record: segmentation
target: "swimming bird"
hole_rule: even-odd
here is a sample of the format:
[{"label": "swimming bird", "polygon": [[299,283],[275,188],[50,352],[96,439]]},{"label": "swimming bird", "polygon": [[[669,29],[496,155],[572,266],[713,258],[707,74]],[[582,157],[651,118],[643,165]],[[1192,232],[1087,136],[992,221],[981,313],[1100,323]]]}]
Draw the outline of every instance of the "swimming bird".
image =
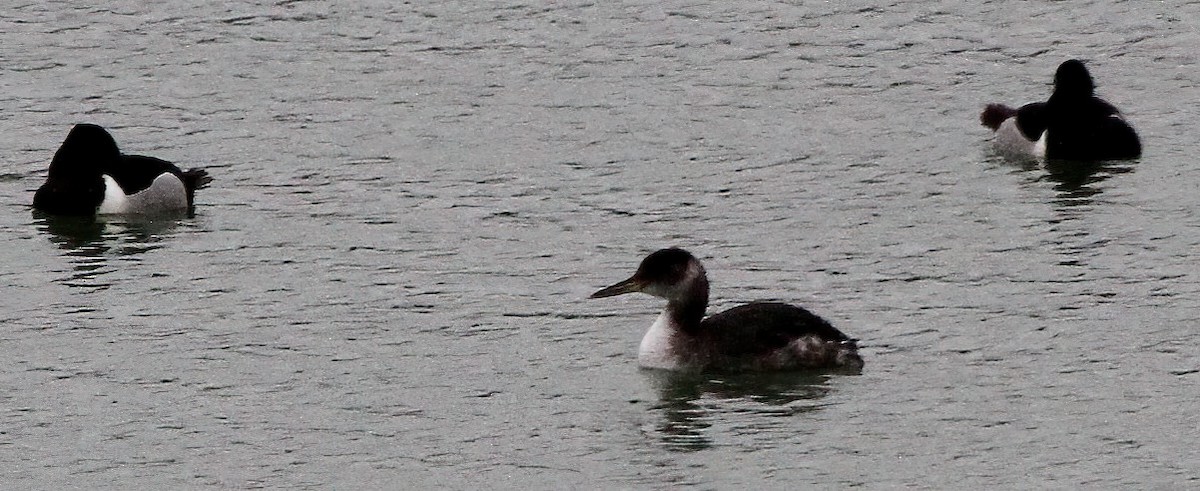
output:
[{"label": "swimming bird", "polygon": [[1030,103],[1015,109],[1002,104],[988,104],[980,116],[981,123],[995,131],[995,145],[1004,152],[1038,158],[1073,160],[1102,160],[1135,158],[1141,155],[1141,145],[1138,136],[1116,107],[1094,94],[1095,84],[1083,61],[1073,59],[1060,64],[1054,78],[1054,90],[1048,101]]},{"label": "swimming bird", "polygon": [[597,291],[589,298],[603,298],[634,292],[640,292],[668,300],[667,306],[643,337],[639,349],[639,364],[644,367],[686,371],[715,370],[778,370],[812,368],[843,368],[859,371],[863,365],[855,340],[848,337],[822,318],[802,308],[778,302],[755,302],[738,306],[705,318],[709,295],[709,284],[705,270],[698,259],[684,249],[668,248],[653,252],[643,260],[632,277]]},{"label": "swimming bird", "polygon": [[74,126],[50,162],[47,181],[35,192],[33,204],[35,208],[52,214],[84,216],[100,214],[152,214],[176,212],[186,212],[190,215],[194,209],[194,192],[212,181],[204,169],[182,170],[170,162],[153,157],[122,154],[112,136],[103,128],[97,125],[83,123]]}]

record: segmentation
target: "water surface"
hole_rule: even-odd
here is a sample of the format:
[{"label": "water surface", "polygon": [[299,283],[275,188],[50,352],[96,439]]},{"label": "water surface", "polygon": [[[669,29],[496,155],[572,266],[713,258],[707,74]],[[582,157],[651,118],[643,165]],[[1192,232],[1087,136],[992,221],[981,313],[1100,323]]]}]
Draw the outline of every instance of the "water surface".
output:
[{"label": "water surface", "polygon": [[[912,2],[868,7],[796,3],[583,2],[408,5],[316,1],[230,6],[120,2],[90,8],[61,3],[21,5],[0,14],[2,191],[3,350],[8,362],[0,374],[0,472],[11,487],[353,487],[648,488],[1036,487],[1177,488],[1196,486],[1200,421],[1193,410],[1200,385],[1199,270],[1190,257],[1200,239],[1194,122],[1200,109],[1200,6],[1183,3],[998,4],[986,2]],[[685,246],[704,261],[713,282],[713,311],[758,298],[803,304],[861,340],[867,366],[861,375],[674,376],[636,368],[636,344],[662,303],[646,296],[588,302],[586,295],[631,273],[645,253],[669,245]],[[69,125],[86,121],[108,126],[123,149],[208,169],[215,179],[192,219],[76,221],[33,214],[28,205]],[[976,115],[986,101],[1016,104],[1047,97],[1054,68],[1071,56],[1089,60],[1101,94],[1124,110],[1144,139],[1144,157],[1080,171],[1005,160],[992,152]]]}]

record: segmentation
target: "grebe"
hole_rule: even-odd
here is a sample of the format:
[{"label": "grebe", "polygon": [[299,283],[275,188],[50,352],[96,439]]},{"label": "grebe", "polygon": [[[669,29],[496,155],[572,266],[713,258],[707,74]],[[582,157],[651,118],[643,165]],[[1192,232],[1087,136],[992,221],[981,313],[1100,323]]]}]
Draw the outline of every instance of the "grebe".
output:
[{"label": "grebe", "polygon": [[988,104],[980,116],[981,123],[995,132],[995,144],[1002,151],[1030,157],[1072,160],[1101,160],[1137,158],[1141,153],[1141,145],[1137,134],[1113,105],[1094,95],[1094,82],[1083,62],[1072,59],[1061,64],[1055,73],[1053,93],[1047,101],[1027,104],[1017,109],[1001,104]]},{"label": "grebe", "polygon": [[644,258],[633,277],[595,292],[590,298],[603,298],[634,292],[642,292],[668,300],[667,306],[642,339],[639,349],[639,363],[642,367],[675,370],[779,370],[809,368],[842,368],[860,370],[864,360],[858,355],[856,341],[848,337],[825,320],[800,307],[774,302],[756,302],[739,306],[704,318],[708,302],[709,285],[703,265],[692,254],[679,248],[667,248],[655,252]]},{"label": "grebe", "polygon": [[168,161],[152,157],[121,154],[114,139],[104,128],[93,124],[76,124],[50,162],[47,181],[35,192],[33,205],[37,209],[53,214],[82,216],[100,214],[150,214],[185,211],[190,215],[194,208],[194,191],[212,182],[206,171],[201,169],[182,170]]}]

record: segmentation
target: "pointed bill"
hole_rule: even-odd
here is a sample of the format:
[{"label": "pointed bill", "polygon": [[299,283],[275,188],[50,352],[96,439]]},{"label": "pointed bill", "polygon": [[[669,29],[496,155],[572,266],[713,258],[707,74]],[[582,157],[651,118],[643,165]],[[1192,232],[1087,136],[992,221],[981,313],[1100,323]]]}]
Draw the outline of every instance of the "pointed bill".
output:
[{"label": "pointed bill", "polygon": [[625,280],[602,289],[592,294],[589,298],[601,298],[614,296],[628,293],[642,291],[643,283],[632,277]]}]

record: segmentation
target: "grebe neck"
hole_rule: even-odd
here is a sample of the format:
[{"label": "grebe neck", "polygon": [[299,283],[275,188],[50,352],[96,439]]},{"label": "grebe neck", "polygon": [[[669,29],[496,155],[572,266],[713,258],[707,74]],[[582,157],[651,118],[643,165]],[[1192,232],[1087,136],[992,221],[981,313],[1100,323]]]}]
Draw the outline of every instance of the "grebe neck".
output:
[{"label": "grebe neck", "polygon": [[667,304],[665,314],[671,317],[675,326],[685,333],[694,334],[698,331],[707,309],[709,290],[709,285],[706,277],[702,275],[693,279],[684,293],[676,298],[670,299]]}]

